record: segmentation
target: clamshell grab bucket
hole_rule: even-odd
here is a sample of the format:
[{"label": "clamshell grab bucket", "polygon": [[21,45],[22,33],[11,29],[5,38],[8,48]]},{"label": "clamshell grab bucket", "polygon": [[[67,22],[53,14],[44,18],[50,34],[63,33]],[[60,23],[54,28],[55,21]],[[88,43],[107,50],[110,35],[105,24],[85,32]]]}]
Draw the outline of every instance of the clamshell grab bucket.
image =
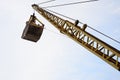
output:
[{"label": "clamshell grab bucket", "polygon": [[40,38],[43,32],[44,26],[41,22],[41,24],[36,24],[35,19],[36,21],[36,17],[33,15],[32,14],[29,20],[29,21],[26,22],[26,25],[22,34],[22,38],[30,41],[37,42]]}]

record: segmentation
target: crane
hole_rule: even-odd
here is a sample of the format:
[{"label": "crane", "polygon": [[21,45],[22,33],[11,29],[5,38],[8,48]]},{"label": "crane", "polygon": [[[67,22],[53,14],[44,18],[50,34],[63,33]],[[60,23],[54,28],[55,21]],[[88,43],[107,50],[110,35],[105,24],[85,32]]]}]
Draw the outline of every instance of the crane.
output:
[{"label": "crane", "polygon": [[[60,17],[59,17],[56,15],[48,11],[43,8],[39,7],[37,4],[33,4],[32,6],[34,10],[35,10],[47,20],[55,27],[63,34],[67,35],[69,37],[82,46],[100,58],[104,61],[112,66],[119,71],[120,71],[120,52],[119,50],[115,48],[103,41],[93,35],[86,31],[87,25],[88,24],[83,24],[81,28],[81,26],[78,26],[79,21],[77,20],[76,19],[75,23],[73,23],[68,20],[63,19]],[[34,21],[35,19],[39,20],[35,17],[34,16]],[[37,41],[36,39],[35,42]],[[42,31],[41,32],[42,34]],[[40,35],[41,37],[41,34]]]}]

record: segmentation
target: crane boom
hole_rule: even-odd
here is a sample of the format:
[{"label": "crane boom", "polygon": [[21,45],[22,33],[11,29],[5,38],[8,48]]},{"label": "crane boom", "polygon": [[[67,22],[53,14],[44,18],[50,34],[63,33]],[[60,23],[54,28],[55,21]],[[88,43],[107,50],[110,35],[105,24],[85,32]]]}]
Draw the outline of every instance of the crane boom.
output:
[{"label": "crane boom", "polygon": [[76,25],[73,23],[67,20],[65,20],[47,11],[35,4],[32,5],[33,9],[34,9],[41,15],[46,19],[52,24],[62,33],[68,36],[75,41],[81,45],[85,48],[92,52],[93,53],[97,56],[99,57],[106,62],[112,66],[116,69],[120,71],[120,51],[113,47],[101,40],[91,34],[86,31],[85,32],[85,27],[86,29],[87,25],[83,25],[83,28],[79,27],[81,26]]}]

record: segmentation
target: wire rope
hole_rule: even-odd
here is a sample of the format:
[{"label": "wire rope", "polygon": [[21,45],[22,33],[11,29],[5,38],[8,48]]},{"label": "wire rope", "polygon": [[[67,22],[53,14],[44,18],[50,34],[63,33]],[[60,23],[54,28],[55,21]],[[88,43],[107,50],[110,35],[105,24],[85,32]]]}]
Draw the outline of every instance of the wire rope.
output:
[{"label": "wire rope", "polygon": [[[120,41],[117,40],[101,32],[88,25],[87,27],[91,29],[104,36],[114,41],[115,41],[115,42],[120,44]],[[71,20],[76,21],[75,19],[69,17],[64,15],[51,10],[47,9],[46,10],[56,14],[62,16]],[[85,24],[83,23],[79,21],[80,24]]]},{"label": "wire rope", "polygon": [[48,1],[43,2],[36,4],[39,5],[47,3],[54,1],[56,0],[50,0]]},{"label": "wire rope", "polygon": [[56,32],[45,27],[43,29],[50,32],[55,34],[61,36],[61,35],[65,37],[69,37],[67,36],[66,36],[57,32]]},{"label": "wire rope", "polygon": [[91,0],[87,1],[83,1],[71,3],[63,4],[50,6],[43,7],[43,8],[47,8],[58,7],[62,6],[73,5],[83,3],[87,3],[88,2],[99,1],[97,0]]}]

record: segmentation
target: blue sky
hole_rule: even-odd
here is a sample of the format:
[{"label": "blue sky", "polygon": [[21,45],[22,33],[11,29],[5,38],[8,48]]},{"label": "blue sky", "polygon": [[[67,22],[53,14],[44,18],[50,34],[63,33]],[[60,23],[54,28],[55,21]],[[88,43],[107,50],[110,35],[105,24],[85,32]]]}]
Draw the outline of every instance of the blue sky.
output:
[{"label": "blue sky", "polygon": [[[53,32],[46,30],[45,29],[40,40],[36,43],[35,43],[21,39],[21,35],[23,30],[25,26],[25,22],[29,19],[29,17],[33,12],[33,8],[32,10],[31,4],[46,1],[44,0],[18,0],[20,1],[14,0],[1,0],[0,7],[0,12],[1,10],[0,16],[1,26],[0,33],[1,37],[0,41],[1,47],[0,45],[1,50],[0,55],[0,80],[119,80],[120,78],[120,72],[119,72],[99,58],[84,48],[83,47],[67,37],[61,34],[55,34],[60,32],[53,27],[55,26],[53,26],[42,17],[36,13],[36,16],[44,23],[46,28],[53,31]],[[91,3],[82,4],[70,6],[54,8],[49,8],[52,10],[70,17],[75,19],[79,19],[82,22],[86,23],[96,29],[114,38],[120,42],[120,0],[99,0],[99,1]],[[95,33],[94,31],[87,29],[87,31],[120,50],[120,44],[115,43],[115,42],[110,40],[103,36]],[[41,5],[41,6],[45,6],[65,3],[79,1],[83,1],[81,0],[57,0],[53,2],[48,4]]]}]

